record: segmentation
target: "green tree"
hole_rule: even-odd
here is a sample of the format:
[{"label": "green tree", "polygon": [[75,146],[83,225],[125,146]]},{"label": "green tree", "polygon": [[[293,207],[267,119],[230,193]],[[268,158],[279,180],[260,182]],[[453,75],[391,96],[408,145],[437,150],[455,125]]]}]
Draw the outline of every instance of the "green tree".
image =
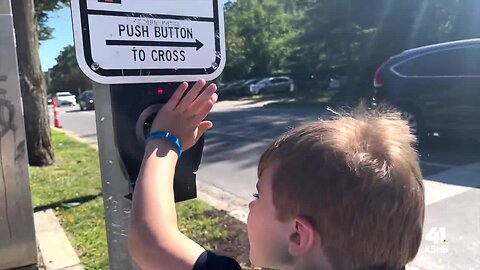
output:
[{"label": "green tree", "polygon": [[354,1],[349,0],[325,1],[303,0],[301,5],[304,9],[300,9],[299,22],[297,25],[299,34],[297,39],[294,41],[295,47],[294,53],[290,56],[288,64],[292,74],[300,88],[307,88],[318,89],[314,86],[315,81],[309,81],[313,78],[325,81],[333,74],[347,75],[356,62],[358,57],[359,46],[366,37],[371,34],[369,30],[368,22],[363,15],[364,14],[365,6],[362,0]]},{"label": "green tree", "polygon": [[44,76],[41,70],[39,52],[38,48],[40,39],[45,39],[50,38],[52,29],[45,26],[48,16],[48,12],[60,8],[62,3],[67,3],[67,0],[22,0],[11,1],[13,13],[19,66],[20,82],[23,101],[25,124],[29,161],[31,165],[38,166],[44,166],[53,164],[54,160],[54,155],[51,140],[46,97],[46,86]]},{"label": "green tree", "polygon": [[53,38],[52,34],[54,29],[52,27],[46,26],[49,18],[49,12],[55,11],[60,9],[68,5],[70,1],[68,0],[34,0],[35,10],[36,17],[39,30],[39,40],[41,41]]},{"label": "green tree", "polygon": [[390,57],[410,48],[452,40],[450,35],[452,20],[454,18],[455,6],[458,1],[444,0],[431,1],[427,0],[405,0],[401,1],[397,0],[395,1],[386,1],[382,5],[378,5],[378,16],[375,23],[375,29],[372,36],[362,44],[359,57],[359,61],[353,70],[357,75],[357,79],[354,87],[359,89],[358,94],[365,93],[365,89],[371,89],[371,83],[375,69]]},{"label": "green tree", "polygon": [[347,75],[349,79],[350,91],[343,92],[350,97],[356,98],[367,94],[372,87],[372,80],[375,69],[392,56],[410,48],[459,39],[480,37],[479,19],[480,2],[476,0],[395,0],[376,1],[366,0],[338,0],[334,1],[316,0],[239,0],[225,4],[226,17],[227,65],[223,77],[228,80],[246,77],[258,77],[276,73],[290,73],[296,80],[297,84],[306,86],[298,89],[315,87],[307,83],[311,77],[327,80],[332,75]]},{"label": "green tree", "polygon": [[343,92],[353,99],[369,93],[373,76],[375,69],[390,57],[401,52],[406,49],[456,39],[479,36],[479,31],[477,25],[480,21],[476,15],[479,11],[480,2],[472,0],[399,0],[377,1],[373,5],[370,0],[304,1],[304,6],[308,6],[302,19],[303,30],[301,30],[295,52],[290,57],[291,61],[290,69],[300,75],[329,76],[335,74],[349,75],[350,91]]},{"label": "green tree", "polygon": [[259,77],[268,75],[278,72],[285,72],[286,63],[286,59],[293,49],[289,44],[296,37],[297,33],[293,26],[295,9],[291,4],[287,5],[288,1],[268,0],[242,0],[228,3],[225,8],[227,55],[227,65],[224,72],[224,79],[229,80],[245,77]]},{"label": "green tree", "polygon": [[51,93],[54,93],[60,91],[70,91],[74,93],[78,90],[82,90],[90,89],[92,85],[91,81],[86,77],[79,67],[75,55],[75,50],[73,46],[69,45],[62,50],[59,55],[56,59],[57,63],[50,71],[51,80],[48,91]]},{"label": "green tree", "polygon": [[23,101],[25,124],[29,161],[31,165],[42,166],[54,164],[54,155],[51,141],[46,98],[46,86],[43,74],[41,70],[38,48],[39,44],[37,28],[37,22],[35,18],[34,5],[33,0],[17,0],[12,2],[12,6],[17,46],[17,51],[19,66],[20,82]]}]

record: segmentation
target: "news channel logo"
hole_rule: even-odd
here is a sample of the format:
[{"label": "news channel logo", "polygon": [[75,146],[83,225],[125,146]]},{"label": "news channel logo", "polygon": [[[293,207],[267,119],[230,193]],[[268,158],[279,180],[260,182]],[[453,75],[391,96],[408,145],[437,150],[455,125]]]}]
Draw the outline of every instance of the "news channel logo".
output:
[{"label": "news channel logo", "polygon": [[448,253],[448,245],[449,243],[447,239],[447,231],[445,227],[432,227],[428,232],[425,237],[425,242],[426,240],[428,244],[425,245],[425,248],[428,253],[440,254],[444,254]]}]

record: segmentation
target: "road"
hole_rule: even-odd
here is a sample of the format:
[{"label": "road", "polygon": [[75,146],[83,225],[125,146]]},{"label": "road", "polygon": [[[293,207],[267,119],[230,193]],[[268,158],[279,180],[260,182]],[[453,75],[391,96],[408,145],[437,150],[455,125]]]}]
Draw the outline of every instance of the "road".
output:
[{"label": "road", "polygon": [[[468,142],[460,142],[436,137],[432,145],[420,149],[421,164],[426,190],[426,217],[424,231],[425,237],[418,255],[412,264],[410,269],[461,270],[480,269],[480,155],[480,144]],[[257,179],[256,165],[262,152],[274,138],[290,128],[306,121],[317,119],[326,113],[326,109],[310,107],[282,107],[248,103],[220,102],[209,117],[214,123],[214,129],[208,132],[201,168],[198,173],[198,180],[215,186],[247,201],[251,200]],[[61,108],[60,118],[64,129],[72,132],[92,144],[96,144],[95,115],[93,111],[80,111],[76,108]],[[447,239],[447,244],[435,243],[436,236]]]}]

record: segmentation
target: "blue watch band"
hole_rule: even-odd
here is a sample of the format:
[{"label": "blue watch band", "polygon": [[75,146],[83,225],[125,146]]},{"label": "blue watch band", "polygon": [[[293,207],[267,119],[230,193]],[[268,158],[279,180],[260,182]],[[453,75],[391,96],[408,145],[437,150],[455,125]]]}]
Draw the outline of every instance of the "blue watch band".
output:
[{"label": "blue watch band", "polygon": [[161,131],[151,132],[147,139],[147,141],[154,139],[165,139],[169,140],[172,144],[176,146],[178,151],[178,156],[181,157],[182,153],[182,145],[180,139],[173,134],[168,132]]}]

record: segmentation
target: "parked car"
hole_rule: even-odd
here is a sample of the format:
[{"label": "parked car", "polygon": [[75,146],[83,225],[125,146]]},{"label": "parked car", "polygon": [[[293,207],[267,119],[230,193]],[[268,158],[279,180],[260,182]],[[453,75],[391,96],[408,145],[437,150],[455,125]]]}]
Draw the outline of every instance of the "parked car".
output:
[{"label": "parked car", "polygon": [[254,84],[250,85],[250,92],[253,94],[257,94],[283,92],[294,92],[295,88],[294,82],[291,78],[284,76],[280,77],[271,77],[263,79]]},{"label": "parked car", "polygon": [[344,89],[347,85],[348,81],[348,77],[347,76],[339,75],[331,78],[330,78],[327,90],[339,90]]},{"label": "parked car", "polygon": [[374,88],[373,105],[385,102],[394,105],[402,111],[402,115],[408,122],[413,132],[421,139],[426,137],[430,131],[451,136],[472,137],[478,137],[480,131],[480,39],[472,39],[443,43],[407,50],[391,58],[377,69],[374,79]]},{"label": "parked car", "polygon": [[69,92],[59,92],[55,94],[55,98],[56,97],[58,101],[58,105],[61,106],[67,105],[72,106],[76,105],[77,103],[75,95],[74,95]]},{"label": "parked car", "polygon": [[94,110],[95,108],[95,95],[93,90],[86,90],[88,91],[84,91],[79,97],[78,102],[80,109],[81,110]]},{"label": "parked car", "polygon": [[260,80],[262,80],[258,78],[254,78],[256,79],[240,80],[229,84],[225,87],[221,88],[219,88],[218,92],[220,97],[243,97],[251,95],[250,88],[250,86],[254,84]]},{"label": "parked car", "polygon": [[236,92],[235,91],[236,87],[244,83],[246,81],[244,80],[239,80],[223,85],[224,86],[219,86],[217,93],[219,97],[219,99],[234,97],[236,96]]},{"label": "parked car", "polygon": [[246,81],[241,85],[239,86],[237,91],[238,95],[243,96],[247,96],[252,94],[250,90],[251,86],[263,79],[260,78],[256,78],[254,79],[250,79]]}]

